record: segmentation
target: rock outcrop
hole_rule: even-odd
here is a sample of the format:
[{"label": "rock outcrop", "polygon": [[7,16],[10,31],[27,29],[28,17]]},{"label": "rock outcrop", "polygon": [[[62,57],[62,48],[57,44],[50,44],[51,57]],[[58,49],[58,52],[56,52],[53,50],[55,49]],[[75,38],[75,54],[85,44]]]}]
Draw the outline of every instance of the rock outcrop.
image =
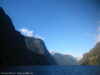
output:
[{"label": "rock outcrop", "polygon": [[[31,46],[35,47],[35,48],[31,50],[30,47],[27,48],[25,38],[26,40],[26,37],[22,35],[17,31],[15,29],[11,20],[8,15],[4,12],[4,11],[0,6],[0,66],[18,66],[33,65],[51,65],[49,64],[53,65],[49,62],[49,58],[45,57],[46,55],[47,57],[48,52],[47,54],[44,52],[48,51],[46,49],[45,51],[39,47],[43,45],[40,45],[44,43],[36,43],[39,41],[34,39],[36,44],[35,46],[33,45],[30,46],[33,47]],[[28,45],[28,47],[29,46],[31,45]]]}]

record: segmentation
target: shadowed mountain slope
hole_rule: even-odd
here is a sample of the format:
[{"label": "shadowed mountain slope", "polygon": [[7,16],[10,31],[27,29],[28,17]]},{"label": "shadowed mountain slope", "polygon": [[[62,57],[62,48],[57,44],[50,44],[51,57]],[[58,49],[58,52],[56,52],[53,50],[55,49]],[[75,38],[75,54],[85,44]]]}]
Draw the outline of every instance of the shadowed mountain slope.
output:
[{"label": "shadowed mountain slope", "polygon": [[[25,65],[23,66],[28,65],[49,65],[51,64],[52,66],[52,63],[49,62],[49,58],[44,56],[47,56],[48,53],[46,54],[43,53],[48,51],[46,51],[42,49],[42,51],[40,46],[39,49],[37,45],[39,44],[39,46],[44,43],[38,43],[36,46],[35,44],[36,48],[36,49],[31,50],[27,48],[25,38],[26,37],[22,35],[17,31],[16,31],[11,20],[8,15],[4,12],[4,11],[0,6],[0,66],[20,66]],[[34,45],[33,46],[34,48]],[[34,52],[35,51],[37,52]]]},{"label": "shadowed mountain slope", "polygon": [[1,7],[0,10],[0,66],[6,66],[21,65],[32,65],[33,63],[32,64],[32,59],[30,57],[28,51],[27,53],[27,49],[25,44],[24,35],[23,37],[20,33],[16,31],[13,25],[11,20],[7,14],[6,15],[4,11]]}]

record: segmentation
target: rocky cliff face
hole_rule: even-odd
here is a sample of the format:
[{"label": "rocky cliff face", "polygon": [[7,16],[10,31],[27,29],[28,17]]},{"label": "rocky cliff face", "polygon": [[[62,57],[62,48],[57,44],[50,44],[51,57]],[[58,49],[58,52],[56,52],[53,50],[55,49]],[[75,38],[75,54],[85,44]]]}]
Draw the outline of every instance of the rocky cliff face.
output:
[{"label": "rocky cliff face", "polygon": [[[2,8],[0,8],[0,66],[18,66],[22,65],[20,66],[25,65],[23,66],[28,65],[50,65],[49,58],[48,61],[44,54],[46,54],[44,50],[40,48],[42,47],[41,46],[40,44],[41,44],[43,43],[38,43],[38,40],[35,40],[34,38],[36,45],[35,46],[33,44],[32,46],[35,47],[35,48],[31,50],[29,46],[28,49],[26,45],[25,37],[22,35],[17,31],[15,29],[11,20],[7,14],[6,14]],[[38,44],[39,44],[38,46],[37,44]]]},{"label": "rocky cliff face", "polygon": [[59,53],[51,53],[55,60],[57,61],[58,65],[76,65],[77,63],[77,59],[72,56],[68,55],[64,55]]},{"label": "rocky cliff face", "polygon": [[55,60],[52,56],[48,51],[43,41],[43,40],[32,37],[25,37],[26,43],[27,48],[34,53],[35,53],[36,60],[35,61],[35,62],[37,65],[40,64],[41,61],[41,64],[45,63],[47,60],[47,64],[48,63],[51,65],[57,65],[56,61]]},{"label": "rocky cliff face", "polygon": [[83,65],[100,65],[100,42],[98,42],[95,46],[95,47],[91,49],[88,53],[85,53],[83,57],[78,63],[78,64]]}]

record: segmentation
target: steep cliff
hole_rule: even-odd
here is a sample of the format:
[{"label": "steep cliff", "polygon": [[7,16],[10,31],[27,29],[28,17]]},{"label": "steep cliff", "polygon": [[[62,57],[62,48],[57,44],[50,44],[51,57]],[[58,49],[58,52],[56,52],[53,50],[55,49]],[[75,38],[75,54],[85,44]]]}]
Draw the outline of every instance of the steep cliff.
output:
[{"label": "steep cliff", "polygon": [[95,47],[91,49],[88,53],[85,53],[83,57],[78,63],[78,64],[83,65],[100,65],[100,42],[98,42],[95,46]]},{"label": "steep cliff", "polygon": [[32,59],[30,58],[29,53],[27,50],[25,43],[25,41],[24,36],[23,36],[17,31],[15,29],[11,20],[7,14],[6,15],[4,11],[1,7],[0,9],[0,66],[11,66],[15,65],[13,66],[22,65],[32,65],[33,63],[32,64]]},{"label": "steep cliff", "polygon": [[26,44],[27,48],[33,52],[34,54],[35,52],[36,61],[35,59],[35,63],[38,65],[41,61],[41,65],[43,63],[45,63],[45,61],[49,61],[47,62],[51,65],[57,65],[56,61],[55,60],[52,56],[48,51],[43,41],[43,40],[37,38],[31,37],[24,37],[26,38],[25,41],[26,39]]},{"label": "steep cliff", "polygon": [[[32,43],[27,42],[28,40],[26,42],[26,37],[22,35],[17,31],[15,29],[11,20],[8,15],[4,12],[4,11],[0,6],[0,66],[18,66],[33,65],[53,65],[52,60],[53,60],[49,53],[48,52],[45,46],[44,45],[43,41],[35,39],[34,38],[35,44],[33,45],[30,44]],[[29,38],[29,41],[31,41],[30,39],[32,38]],[[32,47],[27,47],[27,46],[31,46]]]}]

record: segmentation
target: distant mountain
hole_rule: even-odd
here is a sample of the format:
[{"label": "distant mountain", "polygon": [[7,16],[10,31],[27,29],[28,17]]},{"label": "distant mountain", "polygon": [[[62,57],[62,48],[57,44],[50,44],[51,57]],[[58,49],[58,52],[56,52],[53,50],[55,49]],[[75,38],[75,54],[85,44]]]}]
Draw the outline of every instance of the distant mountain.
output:
[{"label": "distant mountain", "polygon": [[53,53],[51,52],[52,55],[56,61],[57,61],[58,65],[76,65],[77,63],[77,59],[74,57],[70,55],[65,54],[67,55],[63,54],[54,52]]},{"label": "distant mountain", "polygon": [[84,54],[82,59],[78,62],[78,64],[83,65],[100,65],[100,42],[99,42],[95,45],[96,46],[89,51],[89,52]]},{"label": "distant mountain", "polygon": [[52,65],[56,64],[55,60],[52,57],[47,50],[42,40],[33,38],[26,37],[22,35],[17,31],[15,29],[11,20],[8,15],[4,12],[4,11],[0,6],[0,66],[18,66],[33,65]]}]

